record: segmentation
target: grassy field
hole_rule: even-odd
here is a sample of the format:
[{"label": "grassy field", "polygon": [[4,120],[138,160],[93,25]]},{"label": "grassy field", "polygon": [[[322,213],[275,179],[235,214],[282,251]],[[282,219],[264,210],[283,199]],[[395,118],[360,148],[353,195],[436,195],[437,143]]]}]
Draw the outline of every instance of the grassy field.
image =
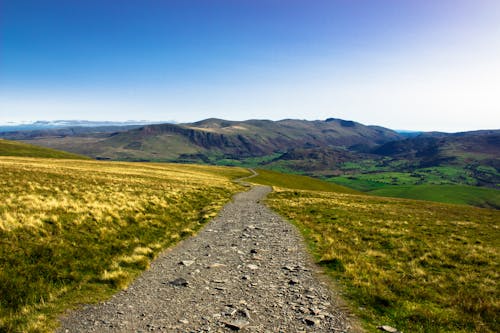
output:
[{"label": "grassy field", "polygon": [[386,186],[379,189],[368,192],[374,195],[403,198],[434,201],[438,202],[460,204],[489,208],[500,209],[500,190],[485,188],[462,185],[403,185],[399,186]]},{"label": "grassy field", "polygon": [[250,179],[250,181],[256,183],[264,185],[276,186],[285,188],[307,190],[324,191],[331,192],[346,193],[359,194],[361,193],[346,187],[335,184],[322,181],[318,179],[305,176],[286,174],[268,170],[258,169],[258,176]]},{"label": "grassy field", "polygon": [[56,324],[56,317],[65,310],[80,304],[102,300],[126,285],[149,265],[150,260],[163,249],[192,234],[220,209],[240,187],[232,183],[230,179],[250,174],[245,169],[173,164],[141,164],[12,157],[1,157],[0,165],[0,332],[43,332],[52,330]]},{"label": "grassy field", "polygon": [[[393,326],[405,332],[499,332],[500,294],[498,286],[500,267],[500,212],[495,210],[428,202],[341,193],[293,189],[296,182],[290,174],[282,177],[276,174],[274,180],[276,185],[288,185],[275,188],[275,192],[269,195],[268,204],[275,210],[296,224],[305,237],[316,260],[341,287],[359,317],[363,319],[369,332],[376,332],[376,326],[385,324]],[[256,178],[251,181],[261,182]]]},{"label": "grassy field", "polygon": [[[333,183],[376,195],[403,198],[425,200],[447,203],[460,204],[500,209],[500,190],[490,188],[474,186],[478,181],[472,176],[472,171],[462,167],[433,167],[418,169],[412,172],[379,172],[333,177],[326,180]],[[479,172],[485,177],[490,176],[496,178],[498,174],[494,168],[478,167],[473,170],[476,177]]]},{"label": "grassy field", "polygon": [[[368,190],[375,189],[385,185],[420,185],[424,184],[433,185],[447,185],[451,184],[470,185],[475,185],[478,181],[472,177],[472,172],[462,167],[433,167],[417,169],[412,172],[379,171],[360,173],[352,175],[335,177],[329,179],[336,183],[353,187],[362,186],[361,190]],[[368,186],[370,183],[373,187]]]},{"label": "grassy field", "polygon": [[84,156],[61,151],[56,150],[13,141],[0,139],[0,156],[8,156],[31,157],[53,158],[64,159],[91,159]]}]

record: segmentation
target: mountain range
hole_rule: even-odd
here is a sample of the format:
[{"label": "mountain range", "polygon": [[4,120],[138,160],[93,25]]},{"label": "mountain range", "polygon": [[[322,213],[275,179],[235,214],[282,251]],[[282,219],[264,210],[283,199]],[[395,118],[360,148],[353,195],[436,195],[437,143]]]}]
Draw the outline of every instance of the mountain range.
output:
[{"label": "mountain range", "polygon": [[100,159],[139,160],[154,160],[169,161],[181,159],[186,160],[208,159],[214,156],[235,159],[263,156],[296,148],[335,147],[357,148],[355,147],[373,148],[385,143],[405,137],[392,130],[375,126],[366,126],[355,122],[332,118],[324,121],[286,120],[277,121],[263,120],[233,121],[211,118],[199,122],[183,124],[162,124],[123,126],[75,127],[26,131],[14,131],[0,133],[1,138],[16,140],[25,140],[31,143],[81,154]]},{"label": "mountain range", "polygon": [[255,166],[325,177],[383,172],[414,172],[423,168],[450,166],[466,170],[475,180],[464,180],[464,184],[469,184],[498,188],[500,183],[500,130],[490,130],[456,133],[429,132],[401,133],[384,127],[364,125],[354,121],[332,118],[314,121],[291,119],[277,121],[260,120],[233,121],[211,118],[192,123],[176,124],[171,123],[143,125],[139,124],[115,126],[111,124],[98,124],[101,126],[73,126],[20,131],[0,132],[0,138],[15,140],[84,155],[102,160],[145,161],[160,161]]}]

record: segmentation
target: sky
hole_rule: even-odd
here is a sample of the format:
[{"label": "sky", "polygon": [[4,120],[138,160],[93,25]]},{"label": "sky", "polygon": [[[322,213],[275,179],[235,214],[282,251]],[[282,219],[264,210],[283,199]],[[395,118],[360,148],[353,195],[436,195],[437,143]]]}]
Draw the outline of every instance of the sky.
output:
[{"label": "sky", "polygon": [[36,120],[78,119],[102,121],[144,120],[190,122],[212,117],[232,120],[289,118],[318,120],[334,117],[397,129],[451,132],[500,128],[500,0],[168,0],[0,0],[0,123]]}]

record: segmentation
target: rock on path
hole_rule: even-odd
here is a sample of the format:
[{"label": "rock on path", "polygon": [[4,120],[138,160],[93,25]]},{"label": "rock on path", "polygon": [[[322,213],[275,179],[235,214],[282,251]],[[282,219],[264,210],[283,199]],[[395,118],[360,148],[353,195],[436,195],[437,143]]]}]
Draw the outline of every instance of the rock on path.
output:
[{"label": "rock on path", "polygon": [[300,236],[294,227],[258,202],[270,191],[269,187],[258,186],[245,193],[237,194],[231,203],[225,206],[218,216],[194,237],[163,253],[152,263],[150,268],[125,290],[118,293],[108,301],[97,305],[89,305],[63,318],[58,332],[250,332],[346,332],[359,331],[350,326],[348,315],[338,305],[327,285],[320,280]]}]

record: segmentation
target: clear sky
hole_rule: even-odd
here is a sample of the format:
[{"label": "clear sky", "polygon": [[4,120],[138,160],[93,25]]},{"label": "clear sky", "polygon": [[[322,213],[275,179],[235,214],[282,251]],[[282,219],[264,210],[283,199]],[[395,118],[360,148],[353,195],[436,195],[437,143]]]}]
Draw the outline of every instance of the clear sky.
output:
[{"label": "clear sky", "polygon": [[500,127],[500,0],[60,0],[0,0],[0,124],[12,121],[68,119],[105,120],[173,120],[185,122],[215,117],[233,120],[298,118],[314,120],[334,117],[397,129],[457,131]]}]

